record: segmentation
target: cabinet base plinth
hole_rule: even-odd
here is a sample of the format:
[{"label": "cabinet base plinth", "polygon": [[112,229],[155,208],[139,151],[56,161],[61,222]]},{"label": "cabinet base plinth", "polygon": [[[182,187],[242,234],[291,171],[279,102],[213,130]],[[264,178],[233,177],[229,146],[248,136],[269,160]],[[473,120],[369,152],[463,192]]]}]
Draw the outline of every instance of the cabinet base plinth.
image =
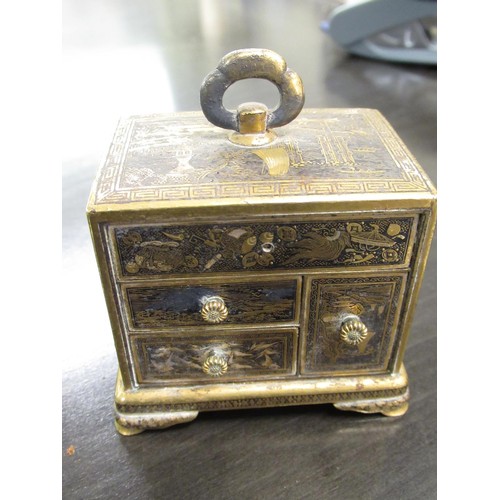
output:
[{"label": "cabinet base plinth", "polygon": [[164,429],[174,425],[189,422],[195,419],[200,411],[228,410],[316,404],[332,404],[338,409],[355,411],[365,413],[380,413],[393,417],[403,415],[408,407],[409,392],[406,372],[403,365],[398,373],[312,378],[301,377],[237,383],[220,383],[177,386],[142,387],[133,389],[124,389],[120,372],[117,379],[115,397],[116,418],[115,425],[119,433],[126,436],[134,435],[148,429]]}]

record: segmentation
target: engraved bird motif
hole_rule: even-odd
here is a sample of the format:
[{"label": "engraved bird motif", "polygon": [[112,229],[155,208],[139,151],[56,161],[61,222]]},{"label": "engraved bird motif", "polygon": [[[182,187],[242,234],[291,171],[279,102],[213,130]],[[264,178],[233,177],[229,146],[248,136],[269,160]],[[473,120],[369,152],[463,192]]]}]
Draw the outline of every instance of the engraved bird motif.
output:
[{"label": "engraved bird motif", "polygon": [[288,259],[284,264],[291,264],[301,260],[305,260],[309,263],[320,260],[323,261],[329,261],[337,259],[346,248],[352,248],[350,235],[344,231],[337,231],[331,236],[324,236],[316,232],[309,232],[305,234],[303,239],[289,244],[289,246],[297,249],[295,254]]}]

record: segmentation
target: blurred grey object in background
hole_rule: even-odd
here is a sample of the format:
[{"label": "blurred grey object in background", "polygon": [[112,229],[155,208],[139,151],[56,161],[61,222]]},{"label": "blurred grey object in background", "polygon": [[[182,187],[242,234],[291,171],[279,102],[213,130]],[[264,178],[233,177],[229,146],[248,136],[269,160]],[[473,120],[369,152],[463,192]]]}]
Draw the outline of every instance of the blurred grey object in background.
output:
[{"label": "blurred grey object in background", "polygon": [[391,61],[421,64],[437,64],[437,0],[355,0],[344,4],[334,9],[326,20],[321,23],[322,30],[329,35],[348,52],[367,57]]}]

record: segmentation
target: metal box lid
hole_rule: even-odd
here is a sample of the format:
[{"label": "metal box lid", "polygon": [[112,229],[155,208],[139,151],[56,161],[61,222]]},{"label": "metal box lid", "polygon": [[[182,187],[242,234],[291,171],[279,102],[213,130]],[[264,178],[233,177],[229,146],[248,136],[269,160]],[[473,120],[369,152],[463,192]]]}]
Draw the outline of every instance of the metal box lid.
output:
[{"label": "metal box lid", "polygon": [[[226,56],[203,84],[201,102],[205,116],[200,112],[191,112],[131,117],[120,121],[106,159],[99,172],[90,197],[88,211],[100,211],[179,207],[206,207],[257,204],[356,201],[360,203],[385,200],[429,200],[435,198],[435,190],[427,176],[392,128],[378,111],[370,109],[307,109],[300,112],[303,102],[301,81],[276,54],[258,48],[258,65],[249,69],[242,62],[241,50],[235,60]],[[205,117],[220,126],[237,130],[243,119],[222,108],[222,96],[226,88],[237,79],[256,76],[269,79],[278,85],[284,105],[268,114],[267,122],[279,126],[267,143],[248,146],[229,139],[227,131],[210,124]],[[216,105],[203,95],[212,91],[222,78],[224,86],[217,91],[217,112],[226,113],[227,122],[210,110]],[[294,93],[293,109],[287,120],[279,110],[290,101],[289,92]],[[266,73],[255,71],[267,63]],[[246,134],[232,133],[246,139]],[[249,49],[253,58],[256,49]],[[234,73],[229,79],[229,67]],[[284,84],[283,74],[289,79]]]}]

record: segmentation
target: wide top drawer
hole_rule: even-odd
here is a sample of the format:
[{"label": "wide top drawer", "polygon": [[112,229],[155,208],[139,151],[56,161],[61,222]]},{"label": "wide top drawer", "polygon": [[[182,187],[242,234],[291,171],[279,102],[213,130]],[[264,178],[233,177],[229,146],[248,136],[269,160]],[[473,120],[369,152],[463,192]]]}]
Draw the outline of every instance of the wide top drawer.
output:
[{"label": "wide top drawer", "polygon": [[189,274],[207,274],[222,272],[284,270],[312,268],[363,268],[377,266],[408,266],[417,229],[418,215],[403,216],[351,216],[342,218],[332,215],[308,221],[298,221],[279,219],[211,224],[182,224],[113,225],[109,227],[114,259],[117,264],[118,277],[129,279]]}]

